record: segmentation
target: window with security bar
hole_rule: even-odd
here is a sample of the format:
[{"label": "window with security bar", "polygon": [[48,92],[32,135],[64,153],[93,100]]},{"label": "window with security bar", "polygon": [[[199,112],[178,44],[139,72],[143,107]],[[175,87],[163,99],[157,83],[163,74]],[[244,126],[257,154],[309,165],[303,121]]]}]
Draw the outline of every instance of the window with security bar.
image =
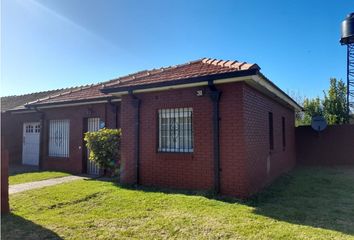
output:
[{"label": "window with security bar", "polygon": [[68,120],[50,120],[49,123],[49,156],[56,157],[69,157],[69,137],[70,137],[69,133],[70,121]]},{"label": "window with security bar", "polygon": [[159,145],[158,152],[193,152],[193,123],[192,119],[193,117],[193,113],[192,108],[175,108],[173,109],[161,109],[158,111],[159,119]]}]

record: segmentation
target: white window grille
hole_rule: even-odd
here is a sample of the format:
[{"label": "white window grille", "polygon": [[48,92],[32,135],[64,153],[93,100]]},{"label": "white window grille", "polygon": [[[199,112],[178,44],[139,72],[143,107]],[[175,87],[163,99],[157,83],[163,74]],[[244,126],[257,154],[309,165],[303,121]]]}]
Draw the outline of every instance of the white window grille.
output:
[{"label": "white window grille", "polygon": [[158,152],[193,152],[193,127],[192,120],[193,114],[192,108],[177,108],[173,109],[161,109],[158,111],[159,119],[159,145]]},{"label": "white window grille", "polygon": [[69,136],[70,121],[68,120],[50,120],[49,123],[49,156],[56,157],[69,157],[69,140],[70,134]]}]

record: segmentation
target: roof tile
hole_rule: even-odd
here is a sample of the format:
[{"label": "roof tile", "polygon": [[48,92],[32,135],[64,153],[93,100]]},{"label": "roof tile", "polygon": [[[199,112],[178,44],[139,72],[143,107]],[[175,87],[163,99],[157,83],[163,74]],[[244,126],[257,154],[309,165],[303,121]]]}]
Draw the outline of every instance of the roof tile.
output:
[{"label": "roof tile", "polygon": [[259,69],[258,65],[245,63],[246,62],[228,61],[208,58],[204,58],[183,64],[159,68],[160,69],[145,70],[141,71],[101,83],[78,89],[74,91],[69,91],[56,96],[52,96],[40,99],[30,104],[46,104],[70,102],[72,101],[108,97],[112,96],[105,94],[100,91],[103,88],[125,87],[141,85],[191,78],[223,73],[236,72],[234,71],[253,69]]}]

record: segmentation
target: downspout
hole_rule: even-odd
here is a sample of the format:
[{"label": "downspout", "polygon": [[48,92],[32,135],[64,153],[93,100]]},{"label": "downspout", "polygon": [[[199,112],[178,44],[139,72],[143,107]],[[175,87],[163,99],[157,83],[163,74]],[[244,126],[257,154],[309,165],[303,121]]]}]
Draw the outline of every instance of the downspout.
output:
[{"label": "downspout", "polygon": [[32,108],[38,113],[40,114],[40,136],[39,153],[40,153],[39,158],[39,170],[42,170],[43,166],[43,160],[44,152],[43,154],[44,149],[44,145],[43,147],[44,141],[44,125],[45,113],[42,111],[38,110],[38,108],[36,107]]},{"label": "downspout", "polygon": [[140,180],[140,133],[140,108],[141,100],[134,95],[133,96],[133,91],[129,91],[129,94],[132,98],[132,104],[135,110],[134,120],[135,132],[135,138],[134,140],[135,144],[133,145],[137,146],[135,148],[134,159],[135,157],[135,165],[136,177],[135,184],[139,186]]},{"label": "downspout", "polygon": [[219,108],[219,104],[221,95],[221,91],[217,89],[213,82],[214,81],[209,81],[208,84],[210,90],[211,90],[210,94],[210,98],[213,104],[213,115],[212,119],[213,131],[213,142],[214,174],[214,192],[215,194],[219,194],[220,190],[220,174],[221,170],[220,165],[220,143],[219,139],[220,131],[219,123],[220,119]]}]

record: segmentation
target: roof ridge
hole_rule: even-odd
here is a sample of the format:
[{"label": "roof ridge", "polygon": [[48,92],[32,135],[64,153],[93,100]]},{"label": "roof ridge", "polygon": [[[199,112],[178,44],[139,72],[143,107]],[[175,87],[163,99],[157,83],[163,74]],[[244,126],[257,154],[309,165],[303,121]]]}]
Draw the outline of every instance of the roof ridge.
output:
[{"label": "roof ridge", "polygon": [[146,76],[149,76],[161,73],[162,72],[166,71],[180,67],[185,66],[199,62],[206,58],[201,58],[196,60],[190,61],[186,63],[171,65],[158,68],[154,68],[149,70],[147,69],[143,70],[130,74],[126,75],[113,79],[109,80],[105,82],[101,82],[103,83],[103,85],[109,84],[107,85],[113,85],[117,84],[116,81],[118,81],[118,85],[120,83],[119,81],[125,78],[133,77],[133,79],[130,79],[124,82],[129,82],[137,80],[145,76],[141,76],[137,77],[135,76],[141,73],[146,72],[147,74]]}]

